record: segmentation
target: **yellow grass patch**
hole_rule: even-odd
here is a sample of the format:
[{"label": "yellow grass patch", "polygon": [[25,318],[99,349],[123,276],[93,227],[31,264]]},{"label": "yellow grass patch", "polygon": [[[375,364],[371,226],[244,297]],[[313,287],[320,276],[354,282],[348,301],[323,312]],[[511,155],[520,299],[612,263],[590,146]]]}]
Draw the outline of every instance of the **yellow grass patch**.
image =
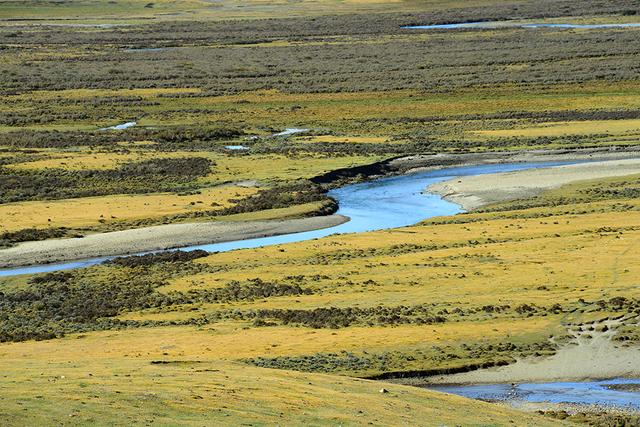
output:
[{"label": "yellow grass patch", "polygon": [[[636,266],[634,248],[640,240],[640,211],[558,215],[547,219],[490,219],[497,214],[475,214],[488,220],[462,224],[425,225],[385,231],[327,238],[317,241],[215,254],[201,261],[223,269],[217,272],[178,279],[166,287],[165,291],[213,288],[219,287],[232,280],[247,280],[258,277],[267,281],[282,281],[287,276],[323,276],[319,281],[305,280],[308,286],[321,288],[322,292],[312,295],[288,296],[220,304],[201,305],[198,312],[205,313],[221,309],[312,309],[318,307],[374,307],[378,305],[392,306],[436,303],[454,307],[474,307],[493,304],[535,304],[546,306],[552,301],[599,300],[621,295],[628,297],[640,296],[634,280],[640,273],[640,266]],[[419,249],[407,253],[382,255],[317,263],[317,259],[338,250],[346,254],[366,250],[387,248],[400,242],[407,245],[443,248],[424,251]],[[191,317],[195,314],[187,310],[161,313],[151,310],[143,313],[130,313],[127,319],[177,320]],[[469,247],[460,244],[489,236],[497,242]],[[595,203],[582,206],[596,210],[607,203]],[[622,231],[598,232],[609,227],[614,230],[622,226]],[[373,278],[374,284],[365,284]]]},{"label": "yellow grass patch", "polygon": [[[272,182],[310,178],[336,169],[372,163],[380,159],[380,156],[358,156],[328,157],[312,155],[305,155],[293,157],[278,155],[225,156],[221,155],[209,154],[208,157],[215,161],[217,165],[209,176],[199,179],[203,183],[228,182],[242,180],[252,180]],[[193,153],[195,157],[201,153]]]},{"label": "yellow grass patch", "polygon": [[[111,222],[121,220],[130,220],[159,217],[168,215],[217,209],[231,205],[230,199],[241,198],[257,193],[257,189],[237,186],[221,186],[201,190],[200,194],[188,195],[183,196],[172,193],[163,193],[144,195],[118,195],[49,201],[22,202],[7,204],[0,204],[1,231],[14,231],[26,228],[65,227],[79,227],[96,225],[103,221]],[[217,205],[212,208],[212,202]]]},{"label": "yellow grass patch", "polygon": [[[524,426],[550,426],[562,423],[495,405],[413,387],[326,375],[263,369],[215,360],[196,362],[188,361],[164,364],[151,364],[152,356],[136,357],[136,341],[128,342],[133,357],[112,357],[95,359],[81,356],[84,352],[68,353],[66,360],[42,358],[46,353],[55,353],[71,339],[45,343],[39,350],[30,343],[0,347],[5,357],[0,360],[0,369],[11,378],[3,382],[3,408],[0,419],[3,425],[40,425],[71,422],[82,425],[137,425],[152,422],[159,425],[279,425],[285,423],[293,425],[367,425],[426,424],[506,425],[513,423]],[[78,339],[81,347],[94,344],[108,350],[112,344],[108,341],[94,342],[90,339]],[[382,386],[390,391],[384,395],[379,392]],[[26,404],[30,411],[22,411]]]},{"label": "yellow grass patch", "polygon": [[630,120],[610,120],[588,121],[562,122],[554,122],[536,126],[514,129],[473,131],[472,133],[479,135],[495,137],[516,137],[514,136],[529,137],[558,136],[567,135],[613,134],[616,135],[636,135],[640,134],[640,120],[636,119]]},{"label": "yellow grass patch", "polygon": [[[634,83],[622,83],[618,86],[590,84],[585,87],[567,85],[546,89],[528,89],[524,92],[521,87],[506,85],[489,89],[474,88],[443,94],[425,94],[410,90],[375,92],[294,94],[282,93],[274,90],[250,92],[235,95],[189,99],[190,106],[210,107],[209,120],[244,121],[249,126],[260,126],[268,123],[277,128],[296,126],[315,128],[327,127],[348,134],[357,130],[360,137],[370,137],[387,138],[402,131],[406,127],[411,130],[414,126],[402,122],[376,123],[358,130],[349,127],[352,121],[379,119],[385,120],[432,117],[453,119],[462,115],[497,114],[518,111],[529,111],[533,112],[577,110],[581,111],[597,109],[610,110],[640,108],[640,89]],[[171,123],[178,124],[185,121],[198,122],[198,117],[176,116],[169,119]],[[152,113],[145,117],[148,124],[160,124],[168,119],[163,115],[156,118]],[[171,99],[161,101],[173,106],[181,105],[187,101]],[[439,121],[440,127],[432,127],[435,132],[455,132],[454,128],[450,130],[440,129],[447,123]],[[472,126],[484,131],[482,122],[464,122],[465,126]],[[302,107],[291,111],[292,106]]]},{"label": "yellow grass patch", "polygon": [[371,163],[381,159],[381,156],[371,156],[363,155],[332,157],[310,154],[303,154],[292,157],[274,154],[244,155],[229,155],[206,151],[185,151],[165,152],[145,151],[140,148],[127,153],[99,152],[65,152],[45,151],[47,158],[28,162],[11,164],[6,167],[12,168],[34,170],[50,168],[59,168],[71,170],[104,169],[114,169],[126,162],[138,162],[152,159],[166,158],[201,157],[210,159],[213,163],[210,174],[198,180],[202,186],[238,181],[250,181],[273,182],[308,178],[340,168],[355,166]]},{"label": "yellow grass patch", "polygon": [[114,169],[123,163],[132,162],[137,162],[151,159],[184,157],[191,154],[178,152],[168,153],[162,153],[139,151],[134,151],[125,153],[103,152],[88,152],[84,150],[79,152],[63,152],[47,151],[48,157],[44,159],[33,161],[8,165],[8,167],[18,169],[33,170],[51,168],[59,168],[69,170],[88,170],[86,169],[99,170]]},{"label": "yellow grass patch", "polygon": [[[311,294],[217,303],[176,306],[170,309],[152,309],[121,315],[122,320],[181,321],[224,310],[294,309],[311,310],[321,307],[362,308],[408,306],[436,304],[449,310],[477,308],[487,305],[508,305],[513,308],[525,304],[548,307],[555,303],[574,303],[581,298],[588,301],[607,300],[614,297],[640,298],[636,279],[640,274],[640,266],[635,260],[640,238],[640,202],[636,200],[577,204],[565,214],[567,207],[529,209],[517,212],[518,217],[500,219],[501,213],[473,214],[463,216],[476,221],[462,224],[439,223],[437,219],[423,225],[363,234],[330,237],[315,241],[215,254],[197,261],[211,265],[217,271],[173,279],[162,292],[219,288],[234,280],[244,281],[255,278],[281,283],[293,276],[303,276],[303,285],[317,291]],[[491,317],[429,325],[350,327],[337,330],[282,326],[246,329],[251,323],[222,320],[209,326],[217,357],[227,358],[288,356],[341,351],[402,351],[411,352],[437,345],[457,345],[470,342],[492,342],[506,339],[524,342],[542,342],[550,335],[563,336],[566,323],[593,320],[594,315],[562,314],[527,318]],[[194,335],[192,343],[176,344],[183,352],[194,351],[206,345],[206,338]],[[611,212],[611,205],[621,203],[628,205],[626,212]],[[423,369],[422,361],[407,363],[405,369]],[[553,216],[525,218],[536,212],[544,212]],[[350,257],[349,255],[375,250],[378,254]],[[470,241],[482,241],[489,237],[494,241],[469,246]],[[405,245],[411,249],[407,253],[394,250]],[[321,260],[339,252],[345,255]],[[162,336],[154,333],[149,342]],[[439,366],[458,362],[439,362]],[[600,311],[595,318],[607,315]]]},{"label": "yellow grass patch", "polygon": [[354,327],[335,330],[290,327],[245,328],[245,323],[229,321],[202,328],[187,326],[154,328],[152,333],[147,329],[94,332],[79,335],[74,334],[57,341],[47,343],[31,342],[0,344],[0,352],[4,360],[14,358],[21,354],[37,354],[48,349],[46,360],[53,362],[69,360],[80,354],[85,358],[97,361],[125,357],[146,359],[233,360],[262,356],[270,357],[332,352],[369,350],[376,352],[425,348],[435,345],[444,345],[475,341],[481,336],[487,341],[502,340],[506,335],[513,337],[544,334],[554,330],[557,319],[553,318],[503,319],[491,322],[464,322],[422,326],[416,325],[403,325],[396,327]]}]

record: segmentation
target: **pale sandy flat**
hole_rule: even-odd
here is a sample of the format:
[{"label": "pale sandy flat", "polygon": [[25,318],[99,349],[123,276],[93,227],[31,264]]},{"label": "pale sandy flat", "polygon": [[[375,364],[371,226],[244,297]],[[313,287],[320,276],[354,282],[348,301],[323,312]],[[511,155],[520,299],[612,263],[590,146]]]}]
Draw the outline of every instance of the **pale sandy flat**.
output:
[{"label": "pale sandy flat", "polygon": [[460,384],[479,383],[513,383],[526,382],[569,381],[606,378],[627,377],[637,378],[640,374],[640,346],[624,346],[612,340],[615,333],[617,321],[605,321],[610,328],[606,333],[585,333],[577,334],[571,342],[563,347],[553,356],[544,358],[534,358],[522,359],[513,364],[498,368],[486,369],[451,375],[430,377],[425,382],[432,383]]},{"label": "pale sandy flat", "polygon": [[331,227],[349,221],[346,217],[339,215],[333,215],[297,219],[266,221],[232,222],[211,222],[172,224],[89,235],[82,238],[57,239],[22,243],[8,249],[0,250],[0,268],[12,267],[127,254],[204,244],[273,236]]},{"label": "pale sandy flat", "polygon": [[428,191],[442,196],[447,200],[460,205],[466,210],[472,210],[484,205],[511,200],[530,197],[546,190],[557,188],[570,183],[587,180],[630,175],[640,173],[640,159],[623,159],[579,164],[511,172],[461,177],[456,178],[429,186]]}]

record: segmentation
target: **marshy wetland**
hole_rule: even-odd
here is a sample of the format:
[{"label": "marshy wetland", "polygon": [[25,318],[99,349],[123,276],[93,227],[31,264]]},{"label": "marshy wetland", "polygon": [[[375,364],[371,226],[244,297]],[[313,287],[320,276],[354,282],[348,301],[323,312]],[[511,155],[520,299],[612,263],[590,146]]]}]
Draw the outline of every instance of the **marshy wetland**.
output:
[{"label": "marshy wetland", "polygon": [[39,264],[56,259],[32,259],[20,248],[63,248],[70,242],[82,242],[70,260],[112,256],[60,270],[51,264],[0,276],[0,424],[5,425],[592,425],[636,425],[639,421],[637,380],[640,376],[640,262],[640,104],[638,3],[633,1],[519,0],[507,3],[493,0],[239,2],[239,1],[0,1],[0,259],[7,266]]}]

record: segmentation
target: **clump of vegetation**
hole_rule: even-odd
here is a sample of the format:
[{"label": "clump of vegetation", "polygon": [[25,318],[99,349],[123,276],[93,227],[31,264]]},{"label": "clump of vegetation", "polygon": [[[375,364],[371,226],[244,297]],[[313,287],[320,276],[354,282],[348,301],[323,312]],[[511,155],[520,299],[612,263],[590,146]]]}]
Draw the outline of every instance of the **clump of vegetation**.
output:
[{"label": "clump of vegetation", "polygon": [[[301,295],[310,295],[314,292],[309,288],[302,287],[298,284],[292,284],[273,282],[267,282],[257,278],[248,280],[245,284],[235,281],[231,281],[221,288],[206,290],[192,290],[187,292],[186,296],[189,301],[207,302],[214,303],[219,302],[242,301],[252,301],[256,299],[284,296]],[[235,317],[242,318],[242,313],[234,313]]]},{"label": "clump of vegetation", "polygon": [[[243,283],[232,281],[219,288],[181,292],[160,293],[157,289],[167,284],[165,280],[175,274],[193,272],[191,261],[208,255],[206,251],[173,252],[116,258],[105,263],[111,269],[124,267],[144,269],[144,274],[122,276],[96,275],[79,271],[49,273],[32,277],[25,288],[0,293],[0,341],[21,341],[29,339],[49,339],[62,336],[68,333],[126,327],[155,326],[162,324],[129,322],[120,321],[114,317],[126,312],[154,308],[164,308],[191,304],[239,301],[250,301],[261,298],[296,295],[310,295],[312,290],[296,284],[266,282],[256,278]],[[207,319],[191,319],[184,324],[202,324],[228,317],[242,318],[242,314],[221,312]]]},{"label": "clump of vegetation", "polygon": [[470,371],[483,368],[505,365],[514,362],[515,358],[536,355],[550,355],[555,353],[556,349],[554,345],[548,342],[521,343],[503,342],[487,344],[464,344],[457,346],[434,346],[417,349],[411,352],[389,351],[380,353],[368,352],[357,353],[345,351],[338,353],[320,353],[296,356],[260,357],[242,360],[254,366],[299,371],[350,374],[375,379],[387,379],[421,377]]},{"label": "clump of vegetation", "polygon": [[74,275],[69,273],[54,273],[34,280],[27,288],[13,292],[0,292],[0,341],[20,341],[30,339],[49,339],[62,336],[66,333],[101,329],[99,319],[115,316],[123,310],[136,308],[148,304],[154,288],[160,285],[144,277],[127,280],[126,284],[118,282],[93,282],[89,280],[75,281]]},{"label": "clump of vegetation", "polygon": [[198,157],[187,157],[183,158],[163,158],[146,160],[139,162],[128,162],[114,170],[82,170],[46,169],[33,171],[27,170],[17,170],[0,167],[0,199],[5,203],[29,200],[46,200],[116,194],[147,193],[165,191],[173,191],[188,188],[193,181],[208,174],[213,165],[209,159]]},{"label": "clump of vegetation", "polygon": [[143,266],[149,266],[161,263],[168,263],[187,262],[204,257],[209,256],[209,253],[203,250],[197,250],[187,251],[176,250],[172,251],[122,257],[117,257],[107,261],[104,263],[107,264],[116,265],[124,267],[133,268]]},{"label": "clump of vegetation", "polygon": [[584,425],[602,427],[631,427],[640,425],[640,415],[630,413],[608,412],[604,411],[600,412],[587,412],[579,411],[574,413],[570,413],[564,410],[558,411],[538,411],[539,414],[555,419],[564,420],[572,422],[580,425]]},{"label": "clump of vegetation", "polygon": [[424,324],[432,324],[445,322],[446,318],[439,314],[434,314],[430,306],[416,306],[414,307],[384,307],[358,308],[353,307],[341,308],[332,307],[309,310],[259,310],[249,315],[259,319],[276,319],[285,325],[302,325],[314,328],[331,328],[336,329],[350,326],[354,324],[377,325],[393,325],[409,323]]},{"label": "clump of vegetation", "polygon": [[326,192],[321,186],[305,181],[294,183],[261,190],[256,194],[244,199],[232,200],[233,206],[221,210],[215,211],[215,215],[227,215],[259,211],[261,210],[282,208],[319,201],[327,201],[331,202],[327,206],[327,214],[335,212],[338,206],[336,201],[327,197]]},{"label": "clump of vegetation", "polygon": [[8,232],[0,233],[0,247],[10,247],[16,243],[28,241],[37,241],[49,239],[68,237],[81,237],[83,236],[64,227],[60,227],[56,228],[39,229],[33,228],[24,229],[13,232]]}]

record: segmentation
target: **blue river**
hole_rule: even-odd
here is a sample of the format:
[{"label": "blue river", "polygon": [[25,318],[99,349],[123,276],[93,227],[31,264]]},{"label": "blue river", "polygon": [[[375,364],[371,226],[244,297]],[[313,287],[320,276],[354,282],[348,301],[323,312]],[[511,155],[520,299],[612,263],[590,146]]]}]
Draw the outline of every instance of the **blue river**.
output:
[{"label": "blue river", "polygon": [[[220,252],[296,242],[320,238],[339,233],[357,233],[412,225],[430,217],[452,215],[461,212],[461,208],[457,205],[444,200],[439,196],[425,192],[426,187],[434,183],[450,179],[457,176],[467,176],[554,166],[577,162],[534,162],[532,163],[513,163],[460,167],[426,171],[399,176],[383,178],[367,182],[348,185],[330,191],[329,195],[337,200],[339,204],[338,214],[349,217],[350,221],[331,228],[260,238],[185,247],[179,249],[186,250],[202,249],[210,252]],[[85,267],[98,264],[113,257],[103,257],[70,262],[38,265],[0,270],[0,277],[56,271]]]}]

